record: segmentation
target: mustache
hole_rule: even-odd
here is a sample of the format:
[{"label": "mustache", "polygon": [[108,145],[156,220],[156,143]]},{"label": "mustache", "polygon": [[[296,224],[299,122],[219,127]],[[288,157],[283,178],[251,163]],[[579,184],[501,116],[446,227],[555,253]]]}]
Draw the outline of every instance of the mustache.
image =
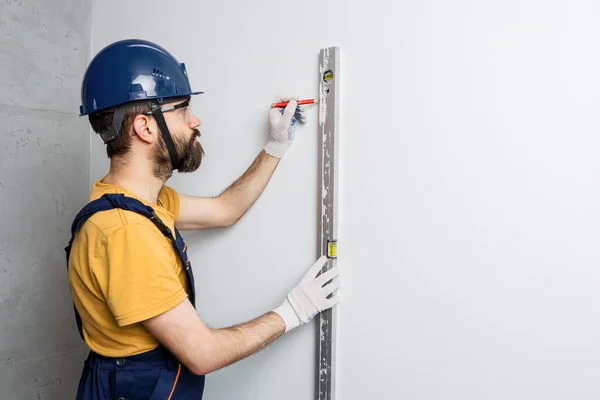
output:
[{"label": "mustache", "polygon": [[192,138],[195,139],[196,139],[196,138],[201,136],[201,133],[199,129],[195,128],[194,127],[193,134]]}]

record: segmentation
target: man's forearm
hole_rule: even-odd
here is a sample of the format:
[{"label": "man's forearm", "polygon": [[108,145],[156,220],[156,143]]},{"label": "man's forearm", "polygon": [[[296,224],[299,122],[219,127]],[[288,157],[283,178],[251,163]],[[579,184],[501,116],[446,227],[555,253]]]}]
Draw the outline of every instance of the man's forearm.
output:
[{"label": "man's forearm", "polygon": [[249,322],[226,328],[214,330],[212,336],[211,354],[205,358],[209,365],[209,370],[213,371],[222,368],[247,357],[257,352],[279,337],[285,332],[286,326],[284,320],[276,313],[270,312]]},{"label": "man's forearm", "polygon": [[232,220],[238,221],[256,201],[263,191],[273,174],[279,162],[279,159],[268,154],[264,151],[261,151],[254,161],[244,174],[225,190],[222,194],[218,196],[225,203]]}]

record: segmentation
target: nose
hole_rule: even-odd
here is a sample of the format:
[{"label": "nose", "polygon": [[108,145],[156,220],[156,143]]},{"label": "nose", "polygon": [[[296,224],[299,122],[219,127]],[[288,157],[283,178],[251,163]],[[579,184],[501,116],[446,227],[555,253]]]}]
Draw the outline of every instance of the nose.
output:
[{"label": "nose", "polygon": [[202,123],[200,119],[193,114],[192,113],[189,121],[191,129],[192,128],[196,128],[200,126],[201,126]]}]

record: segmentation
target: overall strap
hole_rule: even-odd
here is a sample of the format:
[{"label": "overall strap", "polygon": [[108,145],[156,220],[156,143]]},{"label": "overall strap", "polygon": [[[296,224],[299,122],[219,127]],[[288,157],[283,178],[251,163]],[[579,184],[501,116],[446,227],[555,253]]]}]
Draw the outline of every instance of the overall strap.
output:
[{"label": "overall strap", "polygon": [[[175,238],[169,227],[164,224],[156,214],[153,208],[134,198],[128,197],[122,194],[106,194],[101,197],[88,203],[76,216],[71,227],[71,238],[68,245],[65,249],[68,269],[71,248],[76,234],[86,221],[97,212],[105,211],[118,208],[138,213],[145,216],[152,221],[159,230],[170,240],[180,256],[183,266],[186,270],[190,292],[189,298],[191,303],[195,306],[195,289],[193,273],[190,262],[187,256],[187,248],[179,232],[175,227]],[[75,308],[76,320],[79,332],[82,338],[84,338],[81,317]]]}]

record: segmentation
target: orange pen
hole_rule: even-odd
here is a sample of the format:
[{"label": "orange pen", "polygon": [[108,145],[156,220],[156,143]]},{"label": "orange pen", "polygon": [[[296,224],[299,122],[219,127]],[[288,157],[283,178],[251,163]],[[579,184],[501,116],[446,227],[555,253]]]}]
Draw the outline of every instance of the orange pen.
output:
[{"label": "orange pen", "polygon": [[[302,105],[319,103],[317,99],[306,99],[304,100],[295,100],[297,101],[297,105]],[[272,103],[271,108],[285,108],[289,103],[289,101],[282,101],[284,102]]]}]

